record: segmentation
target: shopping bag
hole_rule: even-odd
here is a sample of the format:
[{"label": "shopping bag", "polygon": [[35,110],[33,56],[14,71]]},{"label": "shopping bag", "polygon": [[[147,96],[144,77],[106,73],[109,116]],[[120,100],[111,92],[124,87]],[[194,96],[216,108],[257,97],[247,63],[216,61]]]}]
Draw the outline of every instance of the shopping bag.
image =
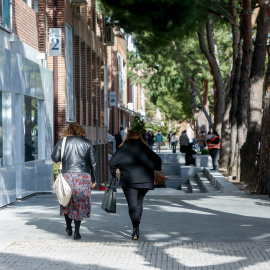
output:
[{"label": "shopping bag", "polygon": [[69,204],[72,195],[72,191],[71,188],[62,174],[61,169],[62,171],[62,162],[64,154],[66,142],[66,137],[64,137],[63,140],[61,148],[61,162],[59,168],[60,173],[58,175],[55,182],[54,181],[53,189],[55,190],[59,203],[65,207]]},{"label": "shopping bag", "polygon": [[106,189],[104,193],[104,195],[101,207],[103,210],[109,213],[116,213],[116,196],[117,192],[116,187],[116,179],[114,178],[111,183]]},{"label": "shopping bag", "polygon": [[53,189],[55,190],[59,203],[65,207],[69,204],[72,195],[72,191],[69,185],[63,176],[62,173],[59,173],[54,184]]}]

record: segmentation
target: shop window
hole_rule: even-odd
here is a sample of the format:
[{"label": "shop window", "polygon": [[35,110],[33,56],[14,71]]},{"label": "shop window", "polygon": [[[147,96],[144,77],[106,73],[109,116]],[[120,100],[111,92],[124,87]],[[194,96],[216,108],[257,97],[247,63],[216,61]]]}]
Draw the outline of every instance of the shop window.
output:
[{"label": "shop window", "polygon": [[25,96],[24,103],[24,126],[25,148],[25,162],[30,161],[37,160],[38,158],[38,104],[37,99],[30,97]]},{"label": "shop window", "polygon": [[12,165],[12,134],[13,136],[12,130],[11,115],[12,115],[11,94],[10,92],[4,92],[0,91],[0,166]]},{"label": "shop window", "polygon": [[10,27],[10,1],[8,0],[0,0],[0,24],[8,28]]},{"label": "shop window", "polygon": [[122,101],[123,101],[123,97],[124,81],[124,71],[123,73],[124,65],[123,59],[118,53],[118,77],[119,93],[119,100]]}]

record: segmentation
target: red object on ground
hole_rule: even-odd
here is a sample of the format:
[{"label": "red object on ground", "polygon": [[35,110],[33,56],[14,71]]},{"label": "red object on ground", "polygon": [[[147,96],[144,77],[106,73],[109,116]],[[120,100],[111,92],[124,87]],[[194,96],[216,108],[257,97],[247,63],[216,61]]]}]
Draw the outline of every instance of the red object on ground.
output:
[{"label": "red object on ground", "polygon": [[99,190],[103,191],[107,190],[105,189],[107,188],[101,185],[99,185]]}]

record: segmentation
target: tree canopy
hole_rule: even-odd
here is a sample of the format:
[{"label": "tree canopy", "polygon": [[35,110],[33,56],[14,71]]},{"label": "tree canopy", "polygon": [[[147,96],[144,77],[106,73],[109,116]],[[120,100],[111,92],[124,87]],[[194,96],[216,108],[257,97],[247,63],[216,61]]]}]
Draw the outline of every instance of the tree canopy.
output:
[{"label": "tree canopy", "polygon": [[206,11],[202,7],[202,0],[162,0],[158,1],[154,0],[124,0],[120,1],[100,0],[100,7],[108,17],[110,22],[125,30],[125,32],[131,34],[150,35],[152,39],[155,35],[157,39],[170,40],[184,33],[189,29],[194,29],[194,20],[206,16]]}]

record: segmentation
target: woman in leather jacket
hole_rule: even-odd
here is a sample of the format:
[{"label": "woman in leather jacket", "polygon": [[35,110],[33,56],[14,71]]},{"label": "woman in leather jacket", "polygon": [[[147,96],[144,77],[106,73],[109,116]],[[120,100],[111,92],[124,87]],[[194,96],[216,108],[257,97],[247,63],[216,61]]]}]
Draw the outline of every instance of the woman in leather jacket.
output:
[{"label": "woman in leather jacket", "polygon": [[139,226],[143,210],[143,200],[148,190],[154,189],[154,170],[160,171],[162,162],[160,157],[156,153],[152,151],[143,139],[141,134],[137,131],[131,129],[128,133],[126,138],[115,153],[113,155],[109,162],[110,169],[113,176],[116,177],[116,170],[120,168],[121,175],[119,184],[122,188],[128,204],[129,213],[133,227],[132,240],[138,240],[139,236]]},{"label": "woman in leather jacket", "polygon": [[66,225],[66,231],[71,237],[72,233],[72,220],[74,220],[75,225],[74,240],[81,239],[81,236],[79,232],[81,221],[84,217],[90,217],[91,205],[91,189],[95,187],[96,183],[96,167],[95,152],[91,141],[86,138],[86,133],[83,127],[76,123],[71,123],[66,129],[61,132],[60,136],[62,137],[57,143],[50,158],[55,162],[61,162],[61,148],[63,140],[63,137],[67,137],[62,163],[62,174],[70,186],[72,191],[72,196],[69,204],[65,207],[60,204],[60,215],[65,215]]}]

